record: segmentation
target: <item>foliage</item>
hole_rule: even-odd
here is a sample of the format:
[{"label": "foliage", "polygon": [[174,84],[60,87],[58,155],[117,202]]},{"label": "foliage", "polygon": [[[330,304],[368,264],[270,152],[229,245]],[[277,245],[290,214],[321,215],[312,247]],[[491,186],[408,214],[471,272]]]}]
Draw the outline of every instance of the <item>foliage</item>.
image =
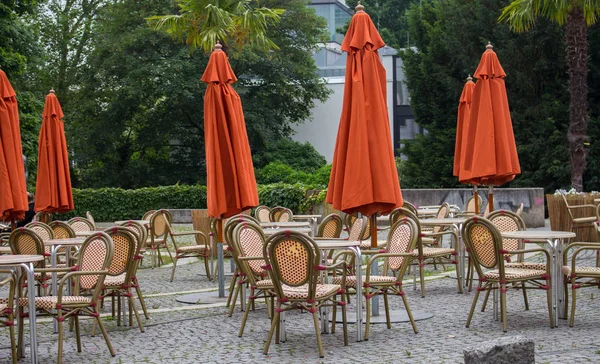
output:
[{"label": "foliage", "polygon": [[582,0],[568,1],[562,0],[558,1],[538,0],[519,0],[511,2],[508,6],[503,8],[499,20],[508,22],[514,31],[521,32],[529,30],[535,25],[537,18],[544,17],[560,25],[564,25],[568,20],[569,11],[573,7],[578,7],[584,10],[584,17],[587,25],[590,26],[596,23],[600,14],[600,2],[593,0]]},{"label": "foliage", "polygon": [[327,189],[323,189],[316,193],[311,194],[310,196],[304,199],[300,205],[300,211],[305,212],[308,214],[312,214],[315,206],[324,203],[327,193]]},{"label": "foliage", "polygon": [[509,186],[543,186],[547,192],[568,184],[569,175],[566,133],[568,120],[568,98],[563,29],[541,18],[537,27],[529,33],[513,34],[506,25],[497,23],[497,17],[505,3],[501,0],[468,3],[458,0],[441,1],[423,2],[422,6],[412,6],[408,13],[411,36],[418,50],[406,50],[401,53],[411,99],[411,106],[417,122],[429,132],[406,144],[403,152],[407,157],[402,169],[402,187],[409,188],[456,187],[459,183],[452,175],[458,101],[466,77],[476,69],[487,42],[491,40],[506,73],[506,86],[522,173]]},{"label": "foliage", "polygon": [[253,161],[255,168],[263,168],[269,164],[276,161],[281,162],[297,170],[308,172],[313,172],[326,164],[325,158],[308,142],[303,143],[297,142],[287,138],[283,138],[273,143],[269,143],[263,151],[253,155]]},{"label": "foliage", "polygon": [[313,173],[307,173],[303,171],[299,171],[286,164],[279,161],[275,161],[270,163],[262,169],[257,169],[255,173],[257,183],[264,184],[276,183],[281,182],[291,184],[300,183],[317,188],[325,188],[328,184],[331,171],[331,165],[326,165],[320,168]]},{"label": "foliage", "polygon": [[206,187],[198,185],[189,186],[179,185],[173,186],[143,188],[132,190],[126,190],[118,188],[83,189],[73,189],[73,195],[75,210],[59,216],[63,220],[75,216],[85,216],[86,211],[90,211],[96,221],[112,221],[141,218],[145,212],[161,208],[174,209],[206,209]]},{"label": "foliage", "polygon": [[274,183],[275,184],[263,185],[258,186],[259,203],[270,207],[281,206],[287,207],[296,213],[300,211],[300,207],[302,203],[306,198],[306,186],[298,183],[294,184]]},{"label": "foliage", "polygon": [[[209,59],[201,52],[190,52],[187,46],[172,41],[166,34],[155,32],[147,26],[145,18],[154,14],[169,13],[172,9],[170,0],[147,2],[126,0],[108,4],[99,11],[91,44],[92,50],[81,70],[81,82],[73,86],[71,107],[65,110],[65,123],[75,166],[73,183],[79,187],[111,187],[132,188],[180,183],[204,183],[206,174],[205,167],[203,112],[203,94],[206,86],[198,81]],[[292,132],[290,124],[302,122],[309,116],[315,100],[325,100],[329,92],[317,75],[311,52],[323,33],[322,20],[300,0],[282,1],[271,0],[260,2],[265,7],[286,9],[281,22],[267,30],[268,36],[279,46],[280,51],[268,52],[248,44],[241,48],[228,50],[232,66],[239,79],[234,85],[242,100],[250,144],[253,153],[260,153],[271,143],[287,136]]]},{"label": "foliage", "polygon": [[233,43],[237,47],[249,43],[265,50],[280,49],[267,35],[267,28],[278,22],[284,10],[265,7],[258,7],[258,1],[240,0],[175,0],[178,8],[173,15],[152,16],[147,19],[149,24],[155,29],[164,31],[180,42],[184,41],[193,48],[201,48],[209,54],[218,40],[227,44]]}]

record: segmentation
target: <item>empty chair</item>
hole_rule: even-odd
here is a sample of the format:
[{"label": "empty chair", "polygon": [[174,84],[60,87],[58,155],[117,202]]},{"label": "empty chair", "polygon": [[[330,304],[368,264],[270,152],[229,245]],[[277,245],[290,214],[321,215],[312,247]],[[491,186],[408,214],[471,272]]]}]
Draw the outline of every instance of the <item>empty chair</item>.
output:
[{"label": "empty chair", "polygon": [[86,217],[88,220],[92,225],[92,230],[96,230],[96,226],[95,221],[90,211],[87,211],[86,213]]},{"label": "empty chair", "polygon": [[143,254],[145,250],[144,245],[147,240],[147,234],[148,230],[143,226],[139,223],[134,221],[128,221],[121,224],[121,226],[125,227],[131,231],[136,236],[137,240],[137,247],[136,245],[137,254],[134,258],[136,264],[132,267],[131,282],[131,286],[135,289],[143,311],[146,318],[147,319],[151,318],[148,313],[143,294],[141,289],[139,280],[136,273],[140,265],[143,258]]},{"label": "empty chair", "polygon": [[293,220],[293,214],[291,210],[287,208],[279,206],[272,208],[270,212],[270,220],[273,222],[292,222]]},{"label": "empty chair", "polygon": [[[182,231],[174,231],[172,227],[169,219],[165,219],[168,234],[171,238],[175,251],[175,255],[173,258],[173,265],[170,282],[173,282],[178,259],[196,257],[204,260],[205,270],[207,278],[211,281],[210,271],[208,262],[211,252],[211,250],[208,237],[203,232],[194,230]],[[189,245],[182,245],[177,240],[184,236],[193,236],[195,239],[195,244]]]},{"label": "empty chair", "polygon": [[75,231],[72,229],[70,225],[62,221],[52,221],[49,225],[52,229],[54,233],[54,238],[57,239],[73,238],[76,237]]},{"label": "empty chair", "polygon": [[147,240],[145,246],[146,248],[150,249],[152,256],[152,267],[162,265],[163,261],[161,253],[161,249],[166,249],[168,254],[172,259],[172,255],[167,244],[168,229],[166,220],[171,218],[170,213],[166,210],[157,210],[150,217],[150,227]]},{"label": "empty chair", "polygon": [[335,214],[330,214],[324,218],[318,228],[317,237],[324,238],[339,238],[343,227],[343,222],[339,215]]},{"label": "empty chair", "polygon": [[82,217],[75,217],[66,222],[72,228],[75,233],[80,232],[84,232],[93,231],[94,229],[94,224],[87,219]]},{"label": "empty chair", "polygon": [[254,217],[260,222],[270,222],[270,211],[269,207],[265,206],[259,206],[255,208],[254,213]]}]

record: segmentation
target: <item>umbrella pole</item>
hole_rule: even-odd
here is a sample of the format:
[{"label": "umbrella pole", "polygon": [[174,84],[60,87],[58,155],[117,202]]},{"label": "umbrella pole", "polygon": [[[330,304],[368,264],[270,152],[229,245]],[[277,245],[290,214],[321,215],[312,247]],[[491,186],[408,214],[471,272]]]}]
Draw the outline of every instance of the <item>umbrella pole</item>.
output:
[{"label": "umbrella pole", "polygon": [[14,219],[15,218],[11,219],[11,231],[15,231],[16,229],[16,223]]},{"label": "umbrella pole", "polygon": [[377,229],[377,214],[375,213],[373,214],[372,214],[370,218],[371,220],[370,229],[371,227],[371,248],[375,250],[378,246]]},{"label": "umbrella pole", "polygon": [[[370,225],[371,231],[371,249],[373,250],[377,249],[378,244],[377,231],[377,213],[373,213],[370,217],[371,221]],[[378,296],[372,297],[372,316],[379,316],[379,301]],[[371,275],[375,276],[378,275],[378,264],[376,263],[371,266]]]},{"label": "umbrella pole", "polygon": [[219,218],[217,221],[217,240],[218,262],[218,298],[225,298],[225,292],[224,263],[223,240],[223,221]]},{"label": "umbrella pole", "polygon": [[480,212],[478,190],[478,186],[476,185],[474,185],[474,191],[475,209],[475,214],[478,215],[479,215]]},{"label": "umbrella pole", "polygon": [[493,190],[493,186],[491,185],[489,186],[488,187],[488,199],[489,211],[487,212],[492,212],[494,209],[494,201]]}]

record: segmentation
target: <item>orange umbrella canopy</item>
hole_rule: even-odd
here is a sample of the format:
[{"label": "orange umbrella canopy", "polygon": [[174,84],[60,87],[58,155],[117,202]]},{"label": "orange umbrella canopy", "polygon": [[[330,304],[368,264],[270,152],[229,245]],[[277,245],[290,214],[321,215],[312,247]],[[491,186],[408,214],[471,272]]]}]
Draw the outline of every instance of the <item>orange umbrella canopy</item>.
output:
[{"label": "orange umbrella canopy", "polygon": [[64,114],[57,98],[52,89],[46,97],[41,128],[38,143],[38,164],[35,201],[35,211],[54,212],[67,212],[74,208],[72,193],[67,146],[63,120]]},{"label": "orange umbrella canopy", "polygon": [[464,139],[466,139],[466,134],[468,130],[468,125],[470,114],[473,90],[476,84],[472,81],[472,77],[469,76],[465,84],[459,101],[456,134],[454,162],[453,175],[458,177],[461,163],[461,154],[464,153],[463,150],[465,148]]},{"label": "orange umbrella canopy", "polygon": [[463,140],[464,146],[461,152],[461,167],[459,171],[459,182],[477,185],[484,185],[497,186],[513,180],[517,174],[520,174],[520,168],[513,131],[504,79],[506,75],[491,44],[488,44],[474,75],[478,80],[473,91],[470,114],[467,131]]},{"label": "orange umbrella canopy", "polygon": [[252,160],[240,97],[231,86],[237,79],[220,44],[217,44],[210,57],[209,62],[201,80],[208,84],[204,101],[204,123],[207,177],[207,201],[209,215],[219,219],[229,217],[239,213],[244,210],[258,205],[258,196]]},{"label": "orange umbrella canopy", "polygon": [[24,212],[28,210],[27,192],[26,185],[22,153],[22,147],[16,94],[4,72],[0,69],[0,219],[7,221],[21,220],[24,216]]},{"label": "orange umbrella canopy", "polygon": [[334,208],[349,213],[359,212],[366,215],[371,215],[378,212],[387,213],[403,204],[392,145],[386,98],[386,74],[377,50],[385,45],[368,14],[364,12],[363,7],[358,5],[343,42],[342,50],[348,52],[343,105],[334,154],[326,201],[332,204]]}]

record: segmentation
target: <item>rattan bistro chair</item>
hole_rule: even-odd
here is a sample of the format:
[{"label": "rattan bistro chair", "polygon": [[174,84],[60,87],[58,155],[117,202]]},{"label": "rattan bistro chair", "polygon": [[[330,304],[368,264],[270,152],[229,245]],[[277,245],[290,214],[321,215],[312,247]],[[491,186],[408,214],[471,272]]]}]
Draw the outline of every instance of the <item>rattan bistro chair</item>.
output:
[{"label": "rattan bistro chair", "polygon": [[254,213],[254,217],[260,222],[270,222],[270,208],[266,206],[259,206],[255,208]]},{"label": "rattan bistro chair", "polygon": [[[273,335],[277,328],[276,343],[279,344],[280,316],[283,312],[295,309],[305,310],[312,314],[317,341],[319,356],[324,358],[324,353],[320,333],[318,311],[321,307],[341,305],[342,309],[344,340],[344,346],[348,345],[346,314],[346,302],[335,300],[338,294],[344,296],[342,288],[345,284],[345,273],[342,278],[342,284],[319,284],[320,273],[330,268],[341,268],[342,272],[345,272],[345,262],[340,262],[337,266],[327,267],[320,264],[320,256],[319,249],[315,241],[306,235],[290,231],[282,231],[271,236],[265,245],[263,251],[263,257],[270,262],[266,267],[272,280],[277,300],[274,316],[263,353],[267,356]],[[331,320],[336,320],[335,314]]]},{"label": "rattan bistro chair", "polygon": [[167,243],[168,230],[167,223],[168,218],[170,223],[171,215],[167,210],[157,210],[150,217],[150,227],[148,236],[145,246],[146,248],[150,249],[152,256],[152,269],[156,265],[160,266],[163,262],[161,253],[161,249],[166,249],[168,254],[172,259],[172,256]]},{"label": "rattan bistro chair", "polygon": [[0,281],[0,287],[4,287],[8,285],[8,296],[5,298],[0,298],[0,325],[2,325],[9,328],[12,364],[17,364],[17,347],[15,339],[14,320],[14,312],[15,282],[14,272],[9,270],[0,270],[0,273],[4,274],[8,274],[8,277]]},{"label": "rattan bistro chair", "polygon": [[[465,245],[469,248],[479,279],[478,285],[465,326],[469,327],[479,295],[481,291],[492,291],[498,289],[500,293],[500,302],[501,318],[503,331],[507,332],[506,301],[506,293],[509,288],[515,288],[519,289],[525,286],[529,289],[541,289],[546,290],[547,296],[548,313],[550,320],[550,327],[554,327],[554,317],[552,313],[552,292],[549,280],[551,276],[550,256],[546,249],[540,248],[509,251],[504,249],[502,235],[492,222],[482,217],[471,217],[463,224],[462,235]],[[544,270],[512,268],[505,267],[505,255],[542,252],[546,257],[546,265]]]},{"label": "rattan bistro chair", "polygon": [[[208,262],[211,253],[211,249],[208,238],[203,232],[192,230],[175,232],[172,227],[170,218],[165,218],[165,221],[168,233],[171,239],[176,253],[173,259],[173,265],[170,282],[173,282],[178,259],[194,257],[204,259],[205,270],[208,280],[211,280],[210,270]],[[190,236],[191,234],[195,239],[195,244],[183,246],[178,243],[176,239],[183,236]]]},{"label": "rattan bistro chair", "polygon": [[270,210],[270,214],[269,216],[271,221],[276,222],[292,222],[293,220],[293,214],[291,210],[287,208],[279,206],[273,208]]},{"label": "rattan bistro chair", "polygon": [[262,254],[264,244],[266,239],[260,227],[252,222],[246,221],[235,225],[233,232],[232,247],[234,256],[238,264],[239,269],[243,275],[244,279],[250,285],[250,292],[238,336],[242,337],[250,309],[254,307],[254,301],[258,298],[265,298],[267,302],[270,317],[272,313],[272,305],[274,296],[272,280],[268,279],[268,274],[264,267],[267,263]]},{"label": "rattan bistro chair", "polygon": [[341,218],[339,215],[332,213],[324,218],[318,227],[317,233],[317,237],[324,238],[339,238],[343,227],[343,223]]},{"label": "rattan bistro chair", "polygon": [[48,224],[52,229],[54,233],[54,238],[57,239],[73,238],[76,237],[75,231],[73,229],[70,225],[65,222],[61,221],[53,221]]},{"label": "rattan bistro chair", "polygon": [[[599,218],[596,213],[597,206],[592,204],[576,205],[570,205],[567,200],[566,194],[561,194],[566,206],[571,222],[570,231],[574,231],[575,229],[588,228],[594,227],[592,226]],[[575,217],[573,213],[578,211],[586,211],[587,213],[582,217]]]},{"label": "rattan bistro chair", "polygon": [[138,298],[146,319],[150,319],[147,309],[144,298],[137,275],[137,271],[141,263],[143,256],[144,244],[147,240],[147,235],[148,229],[141,224],[137,222],[129,220],[121,224],[121,226],[125,227],[133,233],[137,239],[137,247],[136,245],[137,254],[134,258],[135,264],[132,269],[131,279],[131,283],[132,288],[135,288]]},{"label": "rattan bistro chair", "polygon": [[[113,244],[111,238],[104,233],[99,233],[87,238],[82,245],[78,258],[77,270],[73,272],[73,268],[67,268],[47,269],[47,271],[61,271],[67,273],[59,280],[57,296],[35,297],[35,303],[36,309],[55,318],[58,324],[58,356],[57,363],[62,363],[62,352],[64,335],[63,330],[63,320],[73,318],[75,325],[75,334],[77,341],[77,350],[81,353],[81,344],[79,324],[79,318],[83,316],[93,317],[101,330],[111,355],[115,357],[115,353],[98,311],[99,299],[107,271],[113,256]],[[24,309],[28,307],[28,298],[24,297],[19,299],[19,317],[26,317]],[[73,281],[73,294],[69,296],[62,295],[69,278]],[[23,345],[23,320],[19,320],[19,346]],[[80,295],[81,290],[91,291],[92,295]]]},{"label": "rattan bistro chair", "polygon": [[95,229],[94,224],[87,219],[88,218],[79,217],[75,217],[67,221],[67,224],[72,228],[74,232],[83,232],[92,231]]}]

